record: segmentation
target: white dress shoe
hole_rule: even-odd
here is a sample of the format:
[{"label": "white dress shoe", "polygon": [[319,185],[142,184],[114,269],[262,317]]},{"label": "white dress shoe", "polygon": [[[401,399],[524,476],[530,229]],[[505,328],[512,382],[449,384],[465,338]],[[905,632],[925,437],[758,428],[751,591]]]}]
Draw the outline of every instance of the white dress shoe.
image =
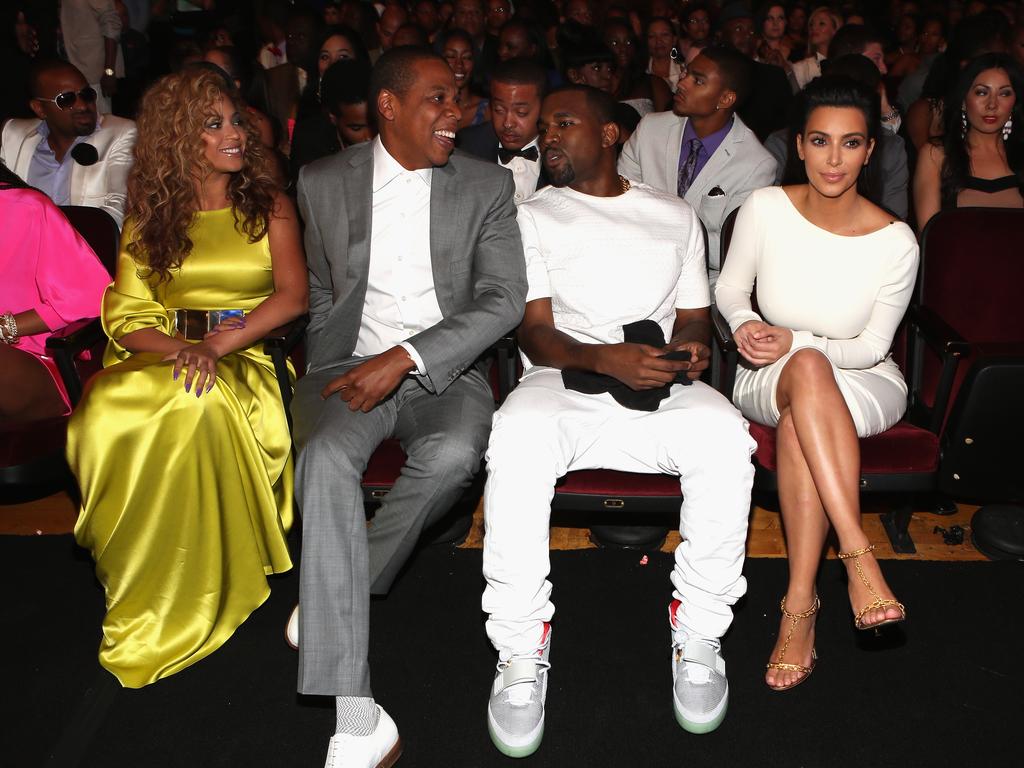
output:
[{"label": "white dress shoe", "polygon": [[290,615],[286,626],[285,637],[287,644],[294,650],[298,650],[299,636],[299,605],[297,604]]},{"label": "white dress shoe", "polygon": [[402,751],[402,747],[397,728],[393,720],[378,704],[379,720],[375,731],[367,736],[357,736],[350,734],[335,734],[330,741],[325,768],[391,768],[398,760]]}]

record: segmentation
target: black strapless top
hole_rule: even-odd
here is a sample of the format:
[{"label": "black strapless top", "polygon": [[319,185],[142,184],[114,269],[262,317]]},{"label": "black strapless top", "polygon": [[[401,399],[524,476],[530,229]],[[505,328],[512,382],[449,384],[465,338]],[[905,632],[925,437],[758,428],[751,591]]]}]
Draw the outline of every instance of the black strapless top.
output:
[{"label": "black strapless top", "polygon": [[991,194],[1020,186],[1016,175],[1008,175],[994,179],[986,179],[970,176],[967,177],[963,184],[962,189],[970,189]]}]

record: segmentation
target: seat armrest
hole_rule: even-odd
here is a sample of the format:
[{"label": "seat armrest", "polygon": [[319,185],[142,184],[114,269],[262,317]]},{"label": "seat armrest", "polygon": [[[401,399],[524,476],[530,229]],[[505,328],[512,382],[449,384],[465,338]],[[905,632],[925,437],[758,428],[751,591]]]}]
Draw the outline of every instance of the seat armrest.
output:
[{"label": "seat armrest", "polygon": [[737,347],[728,323],[715,305],[711,305],[711,317],[715,348],[712,354],[713,367],[712,384],[718,392],[731,401],[733,392],[736,370],[738,363],[738,354]]},{"label": "seat armrest", "polygon": [[939,315],[931,307],[918,305],[908,308],[908,318],[918,329],[926,342],[941,355],[964,356],[970,352],[970,344],[964,339]]},{"label": "seat armrest", "polygon": [[931,407],[926,405],[921,393],[922,352],[918,349],[912,356],[912,368],[907,378],[910,391],[910,405],[908,413],[909,420],[939,435],[944,423],[957,371],[964,358],[971,350],[971,345],[931,308],[923,305],[914,305],[907,310],[908,322],[928,345],[939,355],[942,364]]},{"label": "seat armrest", "polygon": [[514,330],[495,341],[491,348],[495,352],[498,378],[498,404],[501,405],[516,385],[516,358],[518,351],[516,336]]},{"label": "seat armrest", "polygon": [[715,340],[723,353],[735,352],[737,348],[728,323],[717,307],[717,305],[712,305],[711,310],[711,314],[712,326]]},{"label": "seat armrest", "polygon": [[263,339],[263,350],[272,360],[289,429],[292,425],[290,406],[292,398],[292,387],[287,362],[288,356],[301,340],[309,321],[308,315],[304,315],[290,322],[276,328],[269,332]]},{"label": "seat armrest", "polygon": [[302,338],[309,321],[308,316],[304,315],[290,322],[276,328],[267,333],[263,340],[264,352],[273,357],[275,352],[279,350],[286,356],[292,351]]},{"label": "seat armrest", "polygon": [[60,351],[67,351],[74,355],[105,339],[105,334],[98,318],[84,318],[73,322],[51,332],[47,338],[45,344],[47,351],[54,356]]},{"label": "seat armrest", "polygon": [[75,363],[76,358],[84,351],[104,341],[106,336],[99,318],[84,318],[73,322],[59,329],[54,330],[47,338],[45,344],[46,351],[56,364],[70,402],[74,407],[79,402],[83,391],[83,384]]}]

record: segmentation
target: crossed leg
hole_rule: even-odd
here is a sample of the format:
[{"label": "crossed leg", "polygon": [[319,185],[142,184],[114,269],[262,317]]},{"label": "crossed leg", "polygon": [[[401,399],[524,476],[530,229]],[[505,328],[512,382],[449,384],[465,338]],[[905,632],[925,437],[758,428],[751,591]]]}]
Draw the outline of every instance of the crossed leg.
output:
[{"label": "crossed leg", "polygon": [[[836,530],[841,551],[849,552],[865,548],[869,543],[861,525],[859,498],[860,455],[855,425],[834,376],[831,362],[816,349],[797,350],[785,364],[775,394],[780,413],[776,437],[777,442],[779,495],[788,551],[790,574],[785,607],[793,614],[811,609],[815,596],[815,580],[829,524]],[[785,661],[809,667],[814,640],[813,619],[804,619],[794,629]],[[894,598],[873,555],[867,554],[859,559],[865,575],[883,600]],[[875,599],[857,575],[853,561],[847,560],[850,600],[855,612]],[[768,669],[765,681],[774,688],[789,687],[805,674],[799,671]],[[896,605],[869,610],[863,617],[865,625],[903,617]],[[783,617],[778,641],[771,658],[776,660],[790,628],[790,620]]]}]

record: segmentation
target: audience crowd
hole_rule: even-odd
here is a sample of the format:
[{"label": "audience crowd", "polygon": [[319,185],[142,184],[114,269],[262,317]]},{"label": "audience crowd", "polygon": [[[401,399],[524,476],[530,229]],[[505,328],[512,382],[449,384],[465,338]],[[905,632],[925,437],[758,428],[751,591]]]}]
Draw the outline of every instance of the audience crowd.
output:
[{"label": "audience crowd", "polygon": [[[0,422],[71,414],[61,375],[43,347],[48,333],[79,317],[99,316],[110,340],[104,365],[71,417],[67,456],[83,493],[77,540],[92,551],[108,603],[99,660],[128,687],[148,685],[214,652],[269,594],[266,576],[292,567],[286,541],[294,500],[303,516],[302,590],[286,634],[300,652],[299,691],[336,697],[338,722],[327,765],[391,766],[402,750],[396,725],[372,697],[367,656],[369,594],[386,593],[423,529],[443,515],[487,458],[484,611],[498,663],[488,705],[488,728],[498,750],[516,758],[536,751],[543,734],[552,627],[546,518],[556,478],[571,469],[600,467],[680,475],[684,497],[670,611],[675,717],[688,732],[712,731],[726,714],[728,687],[720,639],[746,586],[741,573],[751,481],[746,419],[777,427],[780,499],[790,555],[790,582],[764,680],[777,691],[802,683],[815,668],[816,572],[828,527],[837,532],[858,630],[902,621],[908,612],[888,587],[860,525],[857,439],[887,430],[904,415],[907,387],[888,351],[914,288],[920,232],[939,211],[970,206],[1024,208],[1024,3],[1020,0],[845,0],[828,3],[716,0],[19,0],[5,5],[0,92]],[[305,357],[292,408],[295,456],[273,366],[256,341],[308,310]],[[401,441],[407,465],[367,532],[359,481],[375,447],[392,435]],[[122,233],[114,283],[87,247],[54,206],[105,210]],[[742,360],[731,402],[698,380],[708,367],[712,303],[735,334]],[[496,415],[480,355],[517,325],[525,377]]]}]

